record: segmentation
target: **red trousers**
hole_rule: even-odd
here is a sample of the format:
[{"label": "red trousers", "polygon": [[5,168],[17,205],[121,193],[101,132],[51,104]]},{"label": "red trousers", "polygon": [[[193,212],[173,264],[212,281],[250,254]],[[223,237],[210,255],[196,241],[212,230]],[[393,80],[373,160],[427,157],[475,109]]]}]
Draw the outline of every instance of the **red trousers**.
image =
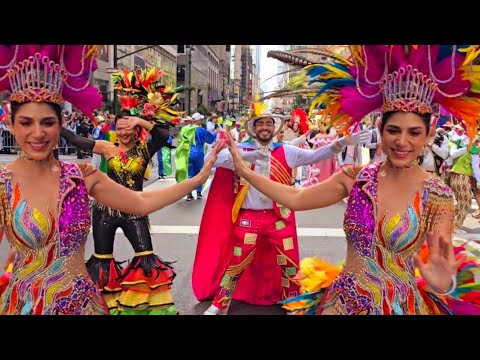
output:
[{"label": "red trousers", "polygon": [[298,271],[298,264],[292,258],[298,258],[298,249],[296,245],[296,222],[285,222],[277,216],[273,210],[255,210],[241,209],[234,227],[233,235],[234,237],[234,248],[232,256],[222,279],[218,293],[214,298],[213,304],[219,308],[223,309],[229,306],[237,284],[243,272],[247,268],[254,258],[258,242],[267,242],[274,247],[276,255],[276,264],[281,267],[282,276],[280,280],[283,290],[283,299],[298,295],[298,283],[293,279]]}]

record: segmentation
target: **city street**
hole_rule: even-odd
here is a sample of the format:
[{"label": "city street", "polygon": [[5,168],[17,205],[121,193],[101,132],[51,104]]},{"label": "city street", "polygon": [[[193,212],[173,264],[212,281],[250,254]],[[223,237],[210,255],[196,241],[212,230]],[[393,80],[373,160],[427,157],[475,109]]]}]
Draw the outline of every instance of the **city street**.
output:
[{"label": "city street", "polygon": [[[209,302],[199,303],[194,296],[191,287],[191,275],[195,252],[198,230],[210,183],[210,179],[206,186],[206,191],[203,200],[195,200],[188,202],[183,199],[172,205],[155,213],[150,216],[151,228],[155,251],[163,260],[175,261],[174,267],[177,274],[173,286],[173,295],[180,313],[185,315],[192,314],[199,315],[209,306]],[[319,256],[330,262],[336,263],[342,260],[346,250],[346,244],[342,227],[343,215],[346,206],[343,201],[335,205],[325,209],[301,212],[297,213],[300,250],[301,258],[308,256]],[[229,313],[235,315],[256,314],[275,315],[286,313],[278,306],[255,306],[237,302],[233,302]],[[122,233],[118,233],[114,252],[115,258],[122,261],[129,259],[133,256],[133,250]],[[172,177],[162,180],[157,180],[157,170],[155,166],[152,170],[151,179],[145,182],[146,190],[159,188],[174,184],[176,180]],[[480,237],[480,223],[469,215],[465,223],[466,234],[458,235],[466,239]],[[0,263],[4,262],[8,251],[8,243],[4,240],[0,245]],[[93,242],[90,234],[87,242],[85,258],[89,258],[93,252]],[[15,155],[0,155],[0,163],[14,160]],[[76,161],[75,157],[60,156],[64,161]]]}]

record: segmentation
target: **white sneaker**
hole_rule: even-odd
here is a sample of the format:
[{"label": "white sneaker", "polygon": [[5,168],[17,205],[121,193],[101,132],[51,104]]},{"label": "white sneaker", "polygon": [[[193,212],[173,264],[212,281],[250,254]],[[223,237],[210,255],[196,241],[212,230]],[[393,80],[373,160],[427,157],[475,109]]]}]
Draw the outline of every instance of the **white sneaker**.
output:
[{"label": "white sneaker", "polygon": [[227,315],[228,309],[229,308],[221,309],[216,306],[212,304],[203,314],[204,315]]}]

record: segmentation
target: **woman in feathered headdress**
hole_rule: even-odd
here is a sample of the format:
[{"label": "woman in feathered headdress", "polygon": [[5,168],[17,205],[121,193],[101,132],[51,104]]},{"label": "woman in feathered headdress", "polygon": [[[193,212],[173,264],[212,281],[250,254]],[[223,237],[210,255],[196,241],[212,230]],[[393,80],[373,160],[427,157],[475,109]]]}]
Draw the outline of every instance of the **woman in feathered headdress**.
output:
[{"label": "woman in feathered headdress", "polygon": [[[110,208],[97,201],[93,201],[93,235],[95,252],[87,262],[87,268],[92,278],[105,296],[108,305],[112,314],[177,314],[170,292],[175,275],[171,263],[164,261],[153,252],[153,246],[149,228],[148,216],[122,212]],[[117,140],[113,149],[106,142],[95,141],[94,152],[99,151],[107,160],[107,175],[118,184],[136,191],[143,191],[143,180],[147,173],[152,157],[162,148],[172,146],[169,142],[169,123],[177,113],[169,108],[177,95],[171,96],[171,88],[167,89],[159,83],[163,73],[159,69],[151,68],[145,70],[123,71],[112,75],[114,86],[120,93],[121,112],[115,119]],[[124,269],[113,257],[116,228],[122,228],[136,255]],[[69,140],[75,145],[80,138],[75,137]]]},{"label": "woman in feathered headdress", "polygon": [[[311,127],[313,129],[307,142],[312,149],[317,149],[330,144],[337,139],[336,134],[330,134],[330,128],[328,120],[326,117],[318,115],[314,115]],[[333,158],[324,160],[315,164],[309,165],[308,168],[305,182],[302,186],[306,188],[326,180],[336,172],[338,168],[337,165],[337,159]]]},{"label": "woman in feathered headdress", "polygon": [[101,99],[97,89],[91,86],[89,80],[96,66],[94,45],[0,45],[0,91],[10,92],[12,128],[16,141],[23,151],[16,160],[0,168],[0,240],[4,232],[16,255],[10,281],[0,299],[0,314],[107,314],[108,310],[103,297],[88,274],[84,261],[84,250],[91,223],[91,214],[89,210],[89,196],[112,209],[141,216],[145,216],[186,195],[186,190],[206,181],[214,160],[207,161],[204,169],[198,177],[180,185],[144,193],[131,190],[116,183],[87,163],[65,163],[54,158],[53,149],[58,144],[61,130],[61,106],[64,100],[69,101],[86,115],[91,116],[94,109],[101,105]]},{"label": "woman in feathered headdress", "polygon": [[[316,270],[326,272],[319,290],[284,302],[293,311],[326,314],[434,314],[442,312],[451,313],[444,299],[455,290],[457,269],[463,260],[462,256],[453,254],[452,235],[455,209],[453,193],[439,178],[433,177],[418,166],[417,158],[428,141],[432,104],[438,103],[463,120],[470,136],[476,134],[476,121],[480,112],[479,88],[480,74],[478,66],[474,64],[480,51],[477,46],[436,45],[364,45],[350,47],[350,55],[345,57],[329,52],[321,52],[330,59],[321,63],[308,65],[305,69],[311,80],[311,85],[305,92],[314,93],[313,107],[324,106],[322,113],[329,116],[332,125],[340,126],[348,134],[364,116],[379,109],[383,114],[380,130],[386,161],[361,166],[357,165],[343,166],[339,172],[323,183],[302,190],[269,181],[244,166],[235,148],[231,146],[237,172],[253,186],[276,202],[294,210],[305,210],[325,207],[337,203],[345,197],[349,198],[344,223],[348,246],[346,262],[338,276],[323,264],[316,266]],[[428,291],[421,291],[416,284],[414,264],[426,282]],[[426,239],[431,256],[423,261],[418,255],[419,250]],[[285,58],[290,62],[295,62],[293,55]]]}]

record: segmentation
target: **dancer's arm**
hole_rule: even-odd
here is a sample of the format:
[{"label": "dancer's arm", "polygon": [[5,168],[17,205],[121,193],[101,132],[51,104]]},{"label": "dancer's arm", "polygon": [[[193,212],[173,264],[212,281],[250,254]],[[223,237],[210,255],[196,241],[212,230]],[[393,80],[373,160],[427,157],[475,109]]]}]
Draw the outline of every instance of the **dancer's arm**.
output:
[{"label": "dancer's arm", "polygon": [[466,147],[462,147],[452,146],[454,147],[450,148],[449,155],[454,159],[455,159],[466,153],[468,150],[468,148]]},{"label": "dancer's arm", "polygon": [[354,180],[342,171],[335,174],[327,180],[317,185],[310,187],[301,189],[275,182],[257,173],[246,167],[235,145],[233,138],[228,135],[229,141],[229,149],[231,153],[236,172],[239,176],[244,178],[253,186],[269,198],[282,205],[294,211],[320,208],[332,205],[340,201],[344,198],[348,196],[353,186]]},{"label": "dancer's arm", "polygon": [[99,155],[104,155],[105,157],[109,157],[110,152],[114,151],[115,145],[109,141],[101,140],[94,140],[80,136],[67,129],[64,127],[62,127],[61,136],[67,140],[71,144],[83,150],[87,151],[92,152]]},{"label": "dancer's arm", "polygon": [[149,122],[142,119],[138,119],[138,125],[151,133],[151,139],[146,143],[147,147],[149,156],[151,157],[158,151],[165,146],[170,148],[171,147],[168,141],[170,134],[169,127],[168,129],[169,124],[162,125],[154,123]]},{"label": "dancer's arm", "polygon": [[435,143],[432,144],[432,150],[435,154],[439,156],[444,160],[445,160],[448,158],[449,154],[448,139],[447,139],[443,136],[442,135],[443,139],[441,140],[443,140],[440,146]]},{"label": "dancer's arm", "polygon": [[[229,149],[224,149],[218,153],[218,155],[213,167],[220,167],[232,170],[235,170],[232,156],[228,150]],[[257,160],[264,159],[266,155],[257,150],[243,151],[239,150],[239,154],[243,161],[249,162],[251,163]],[[212,153],[212,150],[204,156],[204,161],[207,161]]]},{"label": "dancer's arm", "polygon": [[475,179],[477,184],[477,189],[480,185],[480,159],[479,154],[472,154],[472,167]]},{"label": "dancer's arm", "polygon": [[156,211],[177,201],[191,192],[206,181],[210,175],[210,171],[216,159],[218,153],[224,146],[224,141],[219,141],[212,150],[212,154],[199,173],[194,177],[180,183],[159,189],[149,191],[137,192],[128,189],[116,183],[107,176],[101,172],[90,169],[84,170],[84,179],[90,196],[94,197],[97,201],[109,207],[120,211],[144,216]]},{"label": "dancer's arm", "polygon": [[335,140],[332,144],[321,147],[316,150],[309,150],[296,147],[289,145],[285,145],[285,154],[288,165],[292,168],[295,168],[301,166],[310,165],[318,162],[322,160],[329,159],[335,157],[344,147],[348,145],[361,144],[370,139],[371,135],[370,131],[366,130],[354,134],[349,137],[344,137],[338,140]]}]

